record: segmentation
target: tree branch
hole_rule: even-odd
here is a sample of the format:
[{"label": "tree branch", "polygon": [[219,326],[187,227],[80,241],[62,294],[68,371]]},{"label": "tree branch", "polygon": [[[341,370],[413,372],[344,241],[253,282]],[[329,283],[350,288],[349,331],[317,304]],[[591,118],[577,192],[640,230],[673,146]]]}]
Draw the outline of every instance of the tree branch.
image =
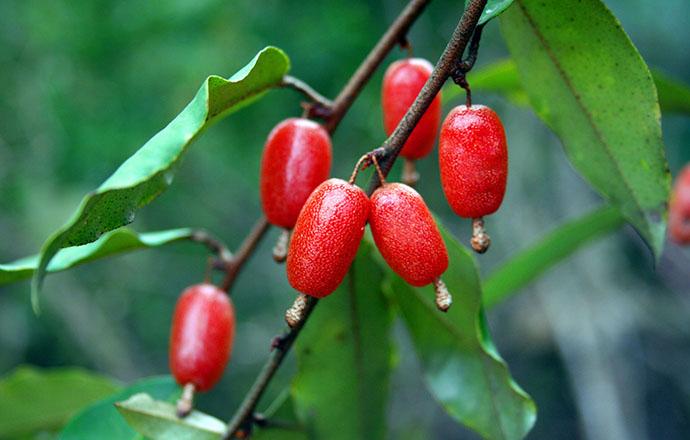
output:
[{"label": "tree branch", "polygon": [[[384,177],[389,172],[403,145],[441,87],[450,76],[461,57],[484,8],[487,0],[471,0],[440,59],[423,89],[396,129],[375,154],[382,153],[382,170]],[[406,35],[409,28],[430,0],[412,0],[371,51],[335,100],[326,127],[330,134],[334,131],[364,86],[390,50]],[[243,438],[250,436],[254,421],[254,415],[258,402],[319,301],[309,296],[303,318],[296,326],[274,341],[271,355],[239,408],[229,423],[223,439],[227,440],[236,437],[241,433]],[[369,189],[369,195],[380,185],[379,177],[376,173]]]},{"label": "tree branch", "polygon": [[355,72],[336,98],[332,108],[332,113],[326,124],[326,129],[332,133],[336,128],[370,78],[390,51],[400,42],[404,40],[409,29],[431,0],[412,0],[391,25]]},{"label": "tree branch", "polygon": [[306,97],[310,101],[302,104],[309,117],[319,118],[324,120],[328,120],[332,114],[333,102],[316,91],[310,86],[303,81],[290,75],[285,75],[279,87],[290,88],[296,90]]},{"label": "tree branch", "polygon": [[256,221],[249,235],[245,238],[240,247],[231,259],[226,263],[225,268],[226,275],[224,280],[221,285],[221,289],[228,292],[232,286],[240,270],[246,261],[251,255],[261,239],[267,231],[270,226],[265,216],[263,216]]},{"label": "tree branch", "polygon": [[[411,106],[389,138],[383,143],[380,151],[380,164],[383,174],[387,176],[404,145],[415,127],[443,85],[457,66],[488,0],[473,0],[469,3],[440,58],[433,70],[430,77]],[[380,178],[374,173],[367,193],[371,194],[380,184]]]}]

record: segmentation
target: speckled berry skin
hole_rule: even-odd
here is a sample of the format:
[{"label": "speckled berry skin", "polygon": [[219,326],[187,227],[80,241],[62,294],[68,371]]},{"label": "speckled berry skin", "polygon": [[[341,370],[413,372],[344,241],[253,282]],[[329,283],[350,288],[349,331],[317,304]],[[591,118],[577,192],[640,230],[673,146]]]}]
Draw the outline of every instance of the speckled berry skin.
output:
[{"label": "speckled berry skin", "polygon": [[439,161],[442,186],[447,200],[455,213],[462,217],[477,218],[491,214],[498,210],[505,196],[508,168],[508,158],[506,138],[503,126],[497,114],[487,106],[475,105],[468,107],[461,105],[451,110],[442,125],[439,143]]},{"label": "speckled berry skin", "polygon": [[414,286],[423,286],[431,283],[448,268],[448,256],[446,247],[434,220],[421,196],[412,188],[402,183],[388,183],[375,191],[371,198],[371,210],[369,222],[374,240],[381,254],[390,267],[408,283]]},{"label": "speckled berry skin", "polygon": [[294,226],[303,204],[314,189],[329,177],[332,159],[332,147],[330,137],[326,130],[315,122],[302,118],[290,118],[277,125],[269,135],[262,155],[260,178],[260,190],[263,209],[270,223],[290,230]]},{"label": "speckled berry skin", "polygon": [[690,245],[690,163],[681,170],[677,177],[672,191],[669,208],[669,235],[672,240],[679,244],[686,245]]},{"label": "speckled berry skin", "polygon": [[[428,60],[417,58],[410,58],[395,62],[389,66],[384,76],[382,92],[382,102],[385,132],[389,135],[391,134],[412,104],[431,74],[433,67]],[[433,148],[441,119],[441,96],[437,95],[415,128],[402,149],[400,155],[411,160],[419,159],[429,154]]]},{"label": "speckled berry skin", "polygon": [[325,297],[333,292],[342,281],[355,257],[363,235],[370,208],[370,201],[364,192],[358,187],[340,179],[333,178],[326,181],[314,190],[303,207],[294,229],[289,248],[286,267],[288,280],[292,287],[301,293],[319,298]]},{"label": "speckled berry skin", "polygon": [[233,305],[227,295],[216,286],[209,284],[199,284],[187,288],[178,300],[173,317],[170,341],[169,360],[170,369],[177,382],[181,385],[193,383],[198,391],[207,391],[219,381],[230,358],[235,330],[235,318]]}]

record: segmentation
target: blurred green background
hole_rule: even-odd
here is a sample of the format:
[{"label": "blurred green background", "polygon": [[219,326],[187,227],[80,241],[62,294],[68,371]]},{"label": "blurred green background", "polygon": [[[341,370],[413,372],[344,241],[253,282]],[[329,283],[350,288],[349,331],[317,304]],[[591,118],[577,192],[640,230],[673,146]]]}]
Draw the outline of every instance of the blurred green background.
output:
[{"label": "blurred green background", "polygon": [[[98,186],[116,167],[180,111],[208,74],[231,75],[268,44],[283,48],[293,61],[292,73],[328,96],[334,96],[405,3],[399,0],[278,2],[191,0],[160,2],[119,1],[5,0],[0,3],[0,261],[6,262],[37,252],[45,238],[66,220],[86,192]],[[538,420],[529,438],[685,438],[690,428],[690,251],[670,244],[656,267],[648,249],[628,226],[575,255],[509,301],[490,311],[489,320],[496,342],[517,381],[533,396],[539,408]],[[206,255],[199,245],[178,244],[160,249],[113,258],[48,278],[42,297],[43,313],[37,317],[30,311],[28,282],[0,288],[0,374],[26,363],[42,366],[79,365],[126,381],[167,371],[167,341],[172,308],[181,289],[203,279]],[[139,214],[133,226],[138,232],[188,226],[209,229],[234,249],[259,215],[258,170],[263,143],[269,130],[283,118],[300,114],[300,95],[277,89],[260,101],[212,127],[190,151],[171,189]],[[506,200],[501,210],[487,221],[494,243],[491,251],[480,259],[483,274],[562,222],[588,212],[602,202],[569,165],[557,140],[527,108],[517,108],[498,96],[477,93],[474,100],[494,107],[504,120],[509,142],[511,168]],[[266,357],[271,338],[283,328],[282,314],[295,295],[269,253],[278,232],[273,229],[242,273],[232,292],[239,320],[233,358],[221,385],[198,401],[201,408],[223,419],[231,415]],[[685,1],[611,0],[607,2],[649,64],[690,84],[690,3]],[[405,331],[399,325],[395,335],[401,346],[389,414],[391,439],[476,438],[452,421],[426,392]],[[382,71],[377,72],[334,136],[334,176],[348,176],[357,158],[384,140],[379,100]],[[463,2],[435,0],[410,32],[415,55],[436,60],[461,13]],[[470,224],[453,216],[440,191],[436,156],[418,163],[422,178],[418,190],[456,235],[466,242]],[[663,130],[672,173],[690,160],[690,120],[687,116],[663,115]],[[484,31],[478,67],[508,56],[496,21]],[[291,358],[272,393],[289,382]],[[405,54],[396,48],[388,62]]]}]

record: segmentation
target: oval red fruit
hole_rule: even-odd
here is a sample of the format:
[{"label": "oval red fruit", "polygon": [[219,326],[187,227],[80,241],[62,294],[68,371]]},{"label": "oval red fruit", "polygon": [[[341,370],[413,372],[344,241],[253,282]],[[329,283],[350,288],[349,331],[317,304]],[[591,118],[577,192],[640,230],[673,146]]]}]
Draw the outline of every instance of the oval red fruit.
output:
[{"label": "oval red fruit", "polygon": [[315,122],[302,118],[290,118],[277,125],[269,134],[262,157],[260,177],[260,190],[263,209],[270,223],[288,229],[293,228],[304,203],[313,190],[329,176],[332,158],[332,149],[330,137],[326,130]]},{"label": "oval red fruit", "polygon": [[669,234],[671,239],[676,243],[685,245],[690,244],[690,163],[681,170],[676,179],[671,196],[669,208]]},{"label": "oval red fruit", "polygon": [[[417,58],[410,58],[395,62],[389,66],[384,76],[382,92],[382,102],[385,130],[388,135],[392,133],[416,98],[431,74],[433,67],[428,60]],[[426,156],[433,148],[441,118],[441,96],[437,95],[415,128],[402,149],[400,155],[406,158],[414,160]]]},{"label": "oval red fruit", "polygon": [[294,229],[289,248],[286,267],[289,284],[299,292],[319,298],[326,296],[333,292],[343,280],[355,256],[363,235],[370,208],[370,201],[362,189],[341,179],[332,178],[319,185],[310,196],[303,207]]},{"label": "oval red fruit", "polygon": [[228,296],[216,286],[209,284],[199,284],[187,288],[178,300],[173,317],[170,344],[169,362],[172,373],[180,385],[191,383],[201,392],[213,387],[221,377],[231,354],[235,328],[234,308]]},{"label": "oval red fruit", "polygon": [[500,207],[505,193],[508,169],[508,159],[506,138],[503,126],[497,114],[487,106],[475,105],[468,107],[461,105],[451,110],[442,125],[439,143],[439,162],[442,186],[446,197],[454,212],[462,217],[477,218],[494,213]]},{"label": "oval red fruit", "polygon": [[434,220],[421,196],[413,189],[405,184],[395,183],[388,183],[376,190],[371,198],[371,210],[369,222],[374,240],[381,254],[390,267],[408,283],[414,286],[423,286],[431,283],[448,268],[448,256],[446,247]]}]

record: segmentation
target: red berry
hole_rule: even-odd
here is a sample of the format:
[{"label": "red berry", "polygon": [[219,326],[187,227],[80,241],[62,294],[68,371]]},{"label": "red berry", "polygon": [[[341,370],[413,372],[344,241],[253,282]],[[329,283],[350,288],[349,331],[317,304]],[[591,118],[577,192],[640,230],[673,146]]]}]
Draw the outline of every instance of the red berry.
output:
[{"label": "red berry", "polygon": [[676,243],[685,245],[690,244],[690,164],[687,164],[681,171],[677,177],[674,186],[671,196],[669,210],[669,234],[671,239]]},{"label": "red berry", "polygon": [[231,354],[235,328],[234,308],[228,296],[221,290],[212,284],[199,284],[187,288],[178,300],[173,317],[170,345],[170,356],[169,361],[171,370],[179,385],[193,383],[198,391],[204,391],[213,387],[221,377]]},{"label": "red berry", "polygon": [[376,190],[371,199],[371,213],[369,219],[371,230],[376,244],[383,257],[390,267],[407,282],[414,286],[423,286],[431,283],[448,268],[448,257],[446,247],[433,218],[420,194],[407,185],[398,183],[388,183]]},{"label": "red berry", "polygon": [[494,213],[501,205],[505,192],[508,168],[507,144],[503,126],[497,114],[488,107],[479,105],[468,107],[461,105],[451,110],[442,125],[439,144],[439,161],[442,186],[446,197],[454,212],[464,218],[478,218]]},{"label": "red berry", "polygon": [[288,229],[294,226],[302,206],[314,189],[329,176],[332,158],[332,150],[330,137],[326,130],[315,122],[302,118],[291,118],[280,123],[269,134],[262,157],[260,179],[260,187],[263,209],[270,223]]},{"label": "red berry", "polygon": [[366,222],[369,214],[370,204],[368,197],[360,188],[343,180],[332,178],[319,185],[306,201],[295,226],[287,257],[287,272],[288,280],[292,287],[304,294],[320,298],[328,295],[334,291],[343,280],[355,256],[363,235]]},{"label": "red berry", "polygon": [[[418,58],[411,58],[395,62],[389,66],[384,76],[382,94],[382,101],[385,131],[389,136],[396,127],[416,98],[431,74],[433,67],[427,60]],[[424,157],[432,150],[436,137],[441,119],[441,97],[437,95],[406,142],[400,154],[403,157],[414,160]]]}]

